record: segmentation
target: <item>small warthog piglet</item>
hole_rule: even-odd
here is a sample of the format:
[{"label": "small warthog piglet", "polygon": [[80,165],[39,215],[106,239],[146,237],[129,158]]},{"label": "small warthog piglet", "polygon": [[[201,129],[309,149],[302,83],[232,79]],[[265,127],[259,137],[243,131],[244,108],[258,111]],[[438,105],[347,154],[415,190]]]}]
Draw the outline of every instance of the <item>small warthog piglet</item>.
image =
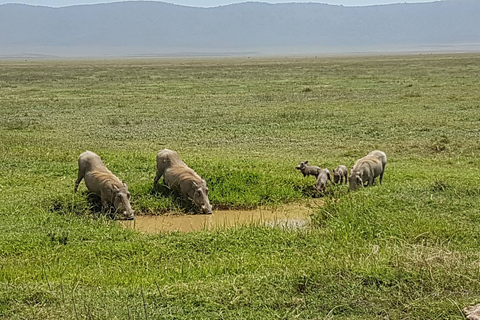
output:
[{"label": "small warthog piglet", "polygon": [[318,173],[317,180],[315,186],[318,192],[323,193],[325,192],[327,183],[329,181],[331,181],[331,177],[330,172],[328,169],[322,169],[319,174]]},{"label": "small warthog piglet", "polygon": [[348,168],[344,165],[340,165],[335,169],[333,170],[334,180],[334,181],[337,185],[338,183],[343,184],[341,183],[347,184],[348,172]]},{"label": "small warthog piglet", "polygon": [[304,177],[308,175],[311,175],[317,177],[321,170],[321,168],[317,166],[312,166],[308,164],[308,161],[304,161],[306,162],[300,162],[298,166],[296,166],[296,169],[301,171]]}]

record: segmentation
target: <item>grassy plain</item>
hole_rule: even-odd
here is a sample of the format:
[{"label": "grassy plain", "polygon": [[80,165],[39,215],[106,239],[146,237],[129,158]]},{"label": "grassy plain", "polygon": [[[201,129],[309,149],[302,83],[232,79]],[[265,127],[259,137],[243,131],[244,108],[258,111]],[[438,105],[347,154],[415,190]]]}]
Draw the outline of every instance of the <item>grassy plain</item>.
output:
[{"label": "grassy plain", "polygon": [[[0,61],[0,318],[16,319],[462,319],[461,307],[480,302],[480,63],[479,54],[323,58],[110,60],[86,61]],[[302,160],[334,169],[339,163],[349,165],[373,149],[385,150],[389,158],[383,185],[348,194],[345,187],[331,187],[323,206],[313,217],[313,228],[293,231],[254,226],[226,230],[146,235],[122,228],[95,210],[82,182],[80,193],[73,195],[78,155],[86,149],[97,152],[113,172],[126,181],[132,193],[132,206],[140,212],[158,215],[182,205],[152,188],[156,151],[165,147],[175,150],[208,181],[212,204],[217,208],[234,208],[299,201],[312,196],[314,179],[303,178],[294,168]]]}]

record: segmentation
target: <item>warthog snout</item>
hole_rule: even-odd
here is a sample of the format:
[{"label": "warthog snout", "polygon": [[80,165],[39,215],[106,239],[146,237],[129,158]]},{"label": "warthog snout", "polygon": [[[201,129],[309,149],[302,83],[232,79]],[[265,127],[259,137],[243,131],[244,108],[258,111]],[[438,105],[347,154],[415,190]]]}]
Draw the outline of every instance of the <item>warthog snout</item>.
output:
[{"label": "warthog snout", "polygon": [[211,205],[207,206],[205,206],[205,205],[201,207],[202,212],[205,214],[212,214],[212,207]]},{"label": "warthog snout", "polygon": [[133,220],[134,218],[134,210],[131,209],[131,207],[127,207],[122,204],[120,204],[116,211],[118,216],[118,219],[125,220]]},{"label": "warthog snout", "polygon": [[128,191],[124,192],[120,191],[116,188],[117,193],[115,197],[114,204],[115,207],[118,214],[119,219],[130,220],[134,219],[134,210],[132,210],[130,203],[130,194]]},{"label": "warthog snout", "polygon": [[297,170],[301,170],[305,169],[308,163],[308,161],[304,161],[306,162],[301,162],[295,167]]},{"label": "warthog snout", "polygon": [[359,188],[359,187],[363,187],[363,182],[361,178],[358,174],[354,173],[351,174],[349,181],[349,191],[353,191]]},{"label": "warthog snout", "polygon": [[210,204],[208,196],[208,189],[205,185],[205,181],[203,181],[204,186],[199,186],[195,184],[197,188],[197,189],[194,194],[193,200],[194,202],[204,215],[205,214],[212,214],[212,207]]},{"label": "warthog snout", "polygon": [[131,212],[126,211],[124,211],[120,214],[119,215],[119,219],[126,220],[133,220],[134,218],[134,211],[129,211]]}]

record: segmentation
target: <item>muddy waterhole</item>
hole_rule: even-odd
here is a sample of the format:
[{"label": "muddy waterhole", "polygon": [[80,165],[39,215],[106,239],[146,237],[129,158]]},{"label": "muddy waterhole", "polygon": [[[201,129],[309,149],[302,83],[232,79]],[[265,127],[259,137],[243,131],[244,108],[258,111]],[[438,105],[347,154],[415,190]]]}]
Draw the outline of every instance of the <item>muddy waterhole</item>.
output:
[{"label": "muddy waterhole", "polygon": [[272,207],[262,207],[252,210],[214,210],[212,215],[194,214],[186,214],[172,213],[161,215],[137,215],[134,220],[125,220],[118,222],[126,228],[133,229],[145,233],[159,233],[179,231],[180,232],[187,232],[207,230],[214,230],[245,226],[254,226],[261,225],[289,229],[299,229],[308,227],[310,223],[310,216],[323,202],[319,199],[314,199],[307,202],[295,203]]}]

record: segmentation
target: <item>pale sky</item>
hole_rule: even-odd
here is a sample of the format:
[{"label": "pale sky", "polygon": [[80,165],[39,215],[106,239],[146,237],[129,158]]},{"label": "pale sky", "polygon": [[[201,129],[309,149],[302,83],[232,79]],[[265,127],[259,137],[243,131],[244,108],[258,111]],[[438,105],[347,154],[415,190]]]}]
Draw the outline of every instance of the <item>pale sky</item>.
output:
[{"label": "pale sky", "polygon": [[[401,1],[397,0],[311,0],[307,1],[291,0],[258,0],[254,2],[279,3],[303,2],[308,3],[324,3],[336,5],[353,6],[376,5],[398,3],[411,3],[432,2],[435,0],[405,0]],[[12,0],[0,0],[0,4],[13,3],[59,7],[83,4],[90,4],[112,2],[121,2],[121,0],[117,1],[106,0],[102,1],[96,0],[22,0],[18,1]],[[201,7],[212,7],[242,2],[248,2],[245,0],[179,0],[165,0],[162,2],[167,2],[181,5]]]}]

